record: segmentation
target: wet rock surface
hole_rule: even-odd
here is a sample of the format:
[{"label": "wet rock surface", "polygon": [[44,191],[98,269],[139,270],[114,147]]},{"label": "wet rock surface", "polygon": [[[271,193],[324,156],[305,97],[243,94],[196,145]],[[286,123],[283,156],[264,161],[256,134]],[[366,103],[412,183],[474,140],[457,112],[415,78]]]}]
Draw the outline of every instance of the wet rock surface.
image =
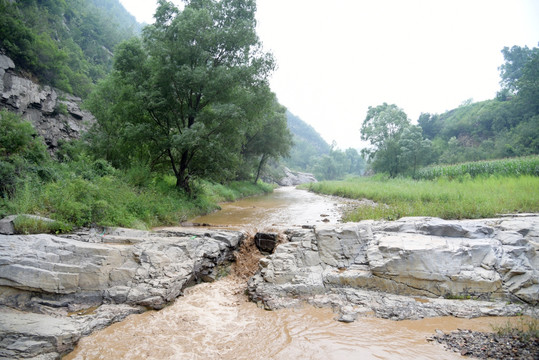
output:
[{"label": "wet rock surface", "polygon": [[539,338],[535,337],[529,337],[519,333],[502,335],[495,333],[478,332],[467,330],[460,330],[447,333],[439,331],[432,337],[427,340],[444,344],[447,350],[456,352],[464,356],[482,359],[498,359],[533,360],[539,359]]},{"label": "wet rock surface", "polygon": [[55,358],[71,350],[80,337],[119,321],[131,314],[143,312],[147,309],[160,309],[182,294],[184,288],[194,283],[215,278],[217,266],[232,259],[244,236],[242,232],[200,230],[151,232],[126,229],[109,229],[104,231],[88,230],[62,237],[50,235],[0,235],[0,358],[25,358],[39,356]]},{"label": "wet rock surface", "polygon": [[435,218],[406,218],[392,222],[368,221],[338,225],[323,225],[310,229],[288,230],[289,243],[278,246],[273,254],[260,261],[260,270],[249,282],[249,293],[252,300],[269,309],[297,306],[304,302],[336,309],[343,321],[351,321],[356,315],[373,314],[379,317],[397,320],[441,316],[473,317],[484,316],[512,316],[522,313],[538,316],[539,286],[539,216],[528,216],[478,220],[446,221]]}]

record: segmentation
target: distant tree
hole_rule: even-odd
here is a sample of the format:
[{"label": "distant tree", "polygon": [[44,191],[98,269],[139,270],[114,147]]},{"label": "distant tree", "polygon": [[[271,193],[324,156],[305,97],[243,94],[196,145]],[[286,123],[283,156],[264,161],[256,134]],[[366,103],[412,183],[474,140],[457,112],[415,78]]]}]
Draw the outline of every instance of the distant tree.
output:
[{"label": "distant tree", "polygon": [[402,166],[411,172],[412,177],[415,177],[416,170],[421,166],[427,164],[430,159],[431,149],[431,142],[427,139],[423,139],[421,126],[410,125],[410,126],[404,129],[399,140],[399,144],[401,149],[400,162]]},{"label": "distant tree", "polygon": [[369,107],[366,118],[363,122],[361,129],[361,139],[365,141],[369,141],[372,147],[368,149],[363,149],[362,154],[368,159],[374,171],[381,172],[387,172],[392,178],[401,172],[403,167],[400,161],[402,152],[399,141],[403,131],[410,126],[410,121],[404,111],[394,104],[384,103],[375,107]]},{"label": "distant tree", "polygon": [[282,157],[287,157],[293,144],[292,137],[287,125],[287,121],[285,113],[286,109],[278,103],[275,97],[271,107],[258,123],[257,121],[252,128],[246,135],[246,141],[243,147],[242,153],[244,157],[244,161],[248,163],[254,160],[255,166],[254,184],[257,182],[265,166],[269,160],[276,160]]},{"label": "distant tree", "polygon": [[426,113],[421,113],[418,119],[418,125],[422,128],[423,134],[427,139],[432,139],[438,135],[440,131],[442,126],[439,121],[439,115]]},{"label": "distant tree", "polygon": [[356,149],[352,148],[349,148],[345,150],[345,154],[348,160],[350,165],[348,171],[347,171],[349,174],[360,175],[363,173],[365,166],[365,162]]},{"label": "distant tree", "polygon": [[528,61],[524,65],[521,70],[521,75],[516,82],[516,87],[518,91],[518,100],[527,111],[532,114],[539,114],[539,49],[534,47],[532,54],[528,57]]}]

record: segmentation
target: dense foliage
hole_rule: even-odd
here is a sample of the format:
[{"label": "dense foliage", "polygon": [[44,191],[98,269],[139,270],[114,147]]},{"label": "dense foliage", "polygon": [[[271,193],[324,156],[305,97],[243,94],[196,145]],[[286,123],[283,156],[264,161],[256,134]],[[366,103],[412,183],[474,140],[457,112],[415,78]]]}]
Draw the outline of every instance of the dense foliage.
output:
[{"label": "dense foliage", "polygon": [[29,122],[24,121],[16,114],[3,110],[0,114],[0,176],[2,180],[0,188],[0,218],[10,214],[37,214],[53,218],[58,221],[51,227],[40,227],[38,222],[27,219],[17,226],[24,231],[68,231],[73,227],[97,225],[104,226],[122,226],[140,228],[148,228],[159,225],[174,224],[199,214],[208,212],[217,208],[217,202],[234,200],[240,197],[271,191],[271,186],[264,184],[255,184],[244,182],[233,182],[226,187],[205,181],[197,181],[193,186],[196,199],[176,189],[174,177],[151,174],[147,168],[135,165],[125,170],[117,170],[104,160],[87,153],[81,144],[73,143],[65,146],[58,155],[61,161],[52,161],[41,139],[36,136],[35,131]]},{"label": "dense foliage", "polygon": [[140,26],[135,20],[121,5],[118,0],[50,0],[44,1],[34,0],[18,1],[0,0],[0,48],[17,63],[17,68],[27,72],[44,83],[83,97],[89,93],[94,83],[108,73],[112,66],[112,54],[116,45],[120,42],[131,37],[140,30]]},{"label": "dense foliage", "polygon": [[[173,173],[178,187],[189,192],[191,179],[202,178],[222,182],[237,178],[241,174],[257,179],[260,169],[268,158],[286,155],[291,145],[290,135],[286,127],[283,108],[278,105],[275,96],[269,89],[267,78],[274,66],[272,55],[263,52],[255,30],[255,2],[251,0],[193,1],[187,3],[181,11],[168,1],[160,1],[155,17],[155,23],[144,28],[142,38],[124,42],[117,48],[114,71],[92,96],[88,104],[99,122],[92,137],[95,149],[108,160],[118,165],[127,165],[135,161],[145,163],[153,169],[167,169]],[[252,172],[244,168],[249,164],[254,165],[253,159],[257,160]]]},{"label": "dense foliage", "polygon": [[363,155],[366,157],[371,165],[371,169],[377,172],[384,172],[393,177],[399,174],[408,173],[415,174],[418,167],[428,162],[431,144],[430,141],[423,139],[421,127],[412,124],[403,110],[399,108],[394,104],[384,103],[376,107],[369,107],[366,118],[363,122],[361,129],[361,139],[370,142],[371,147],[362,150]]}]

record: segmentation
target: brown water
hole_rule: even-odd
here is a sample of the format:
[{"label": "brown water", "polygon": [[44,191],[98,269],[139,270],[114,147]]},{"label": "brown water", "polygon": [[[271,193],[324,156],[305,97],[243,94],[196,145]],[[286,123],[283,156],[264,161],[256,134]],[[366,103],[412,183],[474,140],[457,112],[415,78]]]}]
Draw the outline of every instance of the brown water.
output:
[{"label": "brown water", "polygon": [[214,226],[224,226],[236,228],[255,228],[260,230],[270,228],[282,228],[297,225],[314,225],[324,223],[337,223],[341,217],[341,209],[354,203],[354,201],[334,197],[317,195],[304,190],[299,190],[292,187],[280,187],[270,194],[251,197],[230,203],[221,204],[221,210],[210,214],[192,219],[192,223],[207,224]]},{"label": "brown water", "polygon": [[[75,350],[63,359],[299,359],[461,359],[460,355],[447,351],[440,345],[427,342],[426,338],[439,329],[447,332],[459,328],[489,331],[492,325],[506,323],[506,318],[455,319],[449,317],[397,322],[374,318],[359,318],[356,322],[347,324],[335,321],[335,314],[328,309],[319,309],[308,306],[298,309],[287,309],[269,312],[261,309],[249,302],[244,294],[245,284],[233,278],[229,277],[214,283],[205,283],[186,290],[185,295],[163,310],[129,316],[125,321],[118,323],[81,340]],[[249,226],[260,228],[290,224],[316,224],[326,217],[333,223],[339,220],[338,207],[344,204],[332,198],[319,196],[290,188],[276,190],[274,195],[252,198],[222,206],[224,210],[192,221],[220,225]]]}]

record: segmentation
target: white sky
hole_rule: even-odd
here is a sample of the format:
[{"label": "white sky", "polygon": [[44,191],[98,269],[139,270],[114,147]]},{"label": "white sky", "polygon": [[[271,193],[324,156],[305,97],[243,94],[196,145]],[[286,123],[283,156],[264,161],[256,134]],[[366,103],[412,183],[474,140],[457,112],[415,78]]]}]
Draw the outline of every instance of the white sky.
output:
[{"label": "white sky", "polygon": [[[282,105],[311,125],[330,143],[335,140],[339,148],[361,148],[359,129],[369,106],[376,106],[384,102],[398,104],[415,123],[421,112],[440,113],[454,108],[471,97],[476,101],[494,98],[499,88],[499,67],[503,62],[502,47],[515,45],[537,47],[539,40],[539,0],[332,0],[258,0],[258,34],[266,49],[274,54],[278,67],[271,79],[271,86]],[[156,0],[119,0],[141,22],[152,23]]]}]

